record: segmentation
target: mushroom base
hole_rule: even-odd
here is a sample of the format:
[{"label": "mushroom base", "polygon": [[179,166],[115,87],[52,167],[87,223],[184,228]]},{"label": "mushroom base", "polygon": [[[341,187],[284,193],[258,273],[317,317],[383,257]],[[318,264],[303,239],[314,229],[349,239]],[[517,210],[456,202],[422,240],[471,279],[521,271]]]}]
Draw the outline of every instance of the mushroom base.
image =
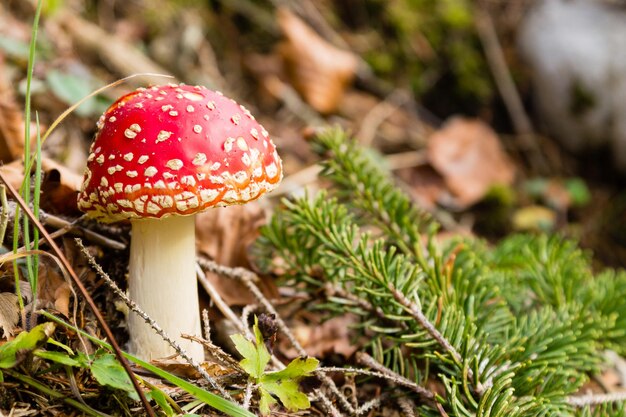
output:
[{"label": "mushroom base", "polygon": [[[196,361],[202,361],[204,357],[203,346],[182,338],[181,334],[201,336],[201,328],[195,264],[195,227],[194,216],[173,216],[162,219],[133,220],[129,272],[129,297],[160,326],[169,337],[176,341],[187,354]],[[176,354],[175,350],[155,332],[151,326],[135,313],[131,312],[129,319],[129,349],[131,353],[145,360],[163,358]]]}]

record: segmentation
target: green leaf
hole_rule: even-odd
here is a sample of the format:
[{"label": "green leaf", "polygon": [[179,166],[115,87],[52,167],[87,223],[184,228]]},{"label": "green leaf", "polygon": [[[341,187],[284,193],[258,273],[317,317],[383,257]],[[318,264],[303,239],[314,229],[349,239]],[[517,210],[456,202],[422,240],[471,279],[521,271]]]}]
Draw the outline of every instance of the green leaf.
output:
[{"label": "green leaf", "polygon": [[[46,76],[46,81],[55,96],[67,104],[72,105],[91,93],[94,90],[89,78],[87,79],[75,76],[75,75],[55,70],[50,70]],[[82,116],[94,115],[100,113],[104,104],[98,101],[96,97],[92,97],[87,100],[76,109],[76,113]]]},{"label": "green leaf", "polygon": [[291,411],[296,411],[310,408],[310,403],[307,396],[303,393],[299,391],[299,385],[297,381],[289,379],[286,380],[280,380],[273,382],[264,382],[262,386],[265,389],[278,397],[284,406]]},{"label": "green leaf", "polygon": [[47,351],[41,350],[34,351],[34,355],[47,360],[64,365],[76,367],[83,367],[84,364],[74,358],[71,357],[65,352]]},{"label": "green leaf", "polygon": [[31,352],[45,343],[48,338],[55,330],[55,323],[44,323],[35,327],[29,332],[22,332],[13,340],[4,344],[0,348],[0,369],[5,368],[11,368],[17,365]]},{"label": "green leaf", "polygon": [[266,374],[262,377],[260,382],[262,387],[279,398],[284,406],[291,411],[295,411],[310,408],[310,403],[306,395],[299,390],[299,382],[303,377],[308,376],[316,369],[319,364],[318,360],[314,358],[305,358],[301,357],[295,359],[283,370]]},{"label": "green leaf", "polygon": [[277,403],[277,402],[267,390],[261,385],[258,390],[260,395],[259,406],[262,415],[269,415],[271,411],[270,406]]},{"label": "green leaf", "polygon": [[299,379],[306,376],[310,376],[315,370],[319,364],[319,361],[315,358],[310,358],[300,357],[291,361],[286,368],[280,371],[268,373],[262,378],[262,381],[275,381],[289,379]]},{"label": "green leaf", "polygon": [[149,392],[151,396],[159,406],[166,415],[168,417],[172,417],[176,414],[167,400],[167,395],[157,388],[155,388]]},{"label": "green leaf", "polygon": [[231,336],[231,339],[235,345],[235,347],[244,359],[239,363],[242,367],[249,375],[258,380],[263,376],[265,368],[269,362],[271,357],[263,341],[262,335],[258,327],[258,323],[255,322],[253,329],[255,334],[256,343],[253,343],[245,338],[243,335],[237,334]]},{"label": "green leaf", "polygon": [[96,358],[92,363],[90,367],[91,372],[95,379],[102,385],[130,392],[134,391],[134,387],[128,375],[120,363],[116,359],[115,355],[107,353]]}]

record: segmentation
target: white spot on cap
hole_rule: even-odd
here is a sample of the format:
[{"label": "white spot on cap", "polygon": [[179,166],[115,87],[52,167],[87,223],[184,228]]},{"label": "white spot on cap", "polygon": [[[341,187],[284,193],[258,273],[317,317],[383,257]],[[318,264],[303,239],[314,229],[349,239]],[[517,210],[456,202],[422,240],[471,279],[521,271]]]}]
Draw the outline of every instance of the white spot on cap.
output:
[{"label": "white spot on cap", "polygon": [[197,124],[193,126],[193,131],[198,134],[202,132],[202,126],[201,126]]},{"label": "white spot on cap", "polygon": [[125,137],[130,138],[128,139],[133,139],[137,136],[137,132],[134,131],[129,128],[130,129],[126,129],[124,133]]},{"label": "white spot on cap", "polygon": [[191,101],[199,101],[203,99],[204,98],[201,94],[190,92],[186,92],[183,94],[184,98],[185,98]]},{"label": "white spot on cap", "polygon": [[111,116],[110,118],[109,116],[109,122],[113,123],[117,120],[115,116]]},{"label": "white spot on cap", "polygon": [[249,166],[250,166],[251,162],[251,160],[249,154],[245,153],[244,153],[241,159],[244,165]]},{"label": "white spot on cap", "polygon": [[123,183],[119,182],[115,183],[114,182],[114,187],[116,192],[121,193],[123,192]]},{"label": "white spot on cap", "polygon": [[151,201],[149,201],[146,206],[146,212],[152,214],[157,214],[161,211],[161,207],[158,206],[158,205]]},{"label": "white spot on cap", "polygon": [[112,166],[107,168],[107,171],[109,174],[110,175],[114,174],[116,171],[116,170],[115,166]]},{"label": "white spot on cap", "polygon": [[130,152],[126,154],[122,157],[127,161],[131,162],[134,156],[132,152]]},{"label": "white spot on cap", "polygon": [[131,178],[134,178],[138,176],[138,175],[137,171],[131,170],[130,171],[126,171],[126,175]]},{"label": "white spot on cap", "polygon": [[161,201],[161,206],[165,208],[169,208],[173,207],[174,203],[174,199],[170,196],[168,195],[164,195],[166,196],[161,196],[163,197]]},{"label": "white spot on cap", "polygon": [[231,137],[228,137],[225,142],[224,145],[224,149],[226,152],[230,152],[231,151],[233,147],[233,143],[235,142],[235,139]]},{"label": "white spot on cap", "polygon": [[101,177],[100,185],[103,187],[108,187],[109,184],[107,178],[105,177]]},{"label": "white spot on cap", "polygon": [[143,108],[143,103],[139,102],[135,104],[136,109],[137,108],[141,108],[139,109]]},{"label": "white spot on cap", "polygon": [[115,154],[111,154],[108,156],[108,160],[113,160],[117,157],[116,156]]},{"label": "white spot on cap", "polygon": [[209,110],[215,110],[216,106],[214,101],[208,101],[206,105]]},{"label": "white spot on cap", "polygon": [[175,175],[169,172],[164,172],[163,177],[163,178],[167,180],[172,179],[176,177]]},{"label": "white spot on cap", "polygon": [[269,136],[269,135],[266,129],[262,127],[261,129],[261,133],[263,137],[268,138]]},{"label": "white spot on cap", "polygon": [[208,203],[214,200],[219,195],[220,191],[216,189],[202,189],[204,190],[200,190],[200,196],[203,203]]},{"label": "white spot on cap", "polygon": [[230,190],[226,192],[222,198],[222,201],[228,203],[234,203],[237,199],[237,192],[234,190]]},{"label": "white spot on cap", "polygon": [[119,199],[118,201],[117,199],[117,204],[122,207],[127,208],[128,208],[132,207],[132,203],[129,200],[125,199]]},{"label": "white spot on cap", "polygon": [[114,167],[116,171],[122,171],[123,169],[124,168],[120,165],[115,165],[115,167]]},{"label": "white spot on cap", "polygon": [[219,169],[221,165],[219,162],[214,162],[210,168],[213,171],[215,171]]},{"label": "white spot on cap", "polygon": [[241,118],[242,117],[238,114],[236,114],[231,117],[232,124],[239,125]]},{"label": "white spot on cap", "polygon": [[195,109],[192,105],[188,105],[186,108],[187,112],[192,113],[196,110]]},{"label": "white spot on cap", "polygon": [[99,155],[96,159],[96,162],[101,165],[103,164],[105,159],[103,154]]},{"label": "white spot on cap", "polygon": [[169,115],[175,117],[176,115],[177,117],[179,113],[177,113],[179,112],[175,110],[171,110],[169,113]]},{"label": "white spot on cap", "polygon": [[196,175],[199,181],[202,181],[206,179],[206,175],[208,174],[201,172],[203,173],[197,173],[197,175]]},{"label": "white spot on cap", "polygon": [[88,162],[90,162],[94,160],[95,158],[95,153],[91,152],[93,153],[90,153],[87,159]]},{"label": "white spot on cap", "polygon": [[181,178],[180,182],[183,184],[189,185],[189,186],[193,187],[196,185],[196,181],[194,177],[191,175],[186,175]]},{"label": "white spot on cap", "polygon": [[143,155],[139,157],[138,162],[140,164],[142,164],[146,162],[149,158],[149,156],[145,155]]},{"label": "white spot on cap", "polygon": [[256,140],[260,139],[259,138],[259,133],[257,129],[255,128],[251,128],[250,133],[252,137]]},{"label": "white spot on cap", "polygon": [[168,161],[167,160],[166,166],[171,169],[174,170],[178,170],[182,168],[184,164],[183,163],[180,159],[172,159]]},{"label": "white spot on cap", "polygon": [[237,140],[237,144],[238,148],[244,151],[246,151],[248,150],[248,146],[246,142],[243,137],[238,137]]},{"label": "white spot on cap", "polygon": [[266,172],[269,178],[274,178],[278,173],[278,168],[277,166],[273,161],[270,165],[266,166]]},{"label": "white spot on cap", "polygon": [[248,179],[248,175],[246,171],[239,171],[233,175],[233,179],[238,183],[242,184]]},{"label": "white spot on cap", "polygon": [[145,202],[140,199],[137,199],[133,201],[133,203],[134,207],[137,212],[143,213],[144,211],[145,206]]},{"label": "white spot on cap", "polygon": [[157,189],[165,189],[166,187],[165,182],[163,180],[159,180],[154,183],[154,188]]},{"label": "white spot on cap", "polygon": [[206,163],[207,159],[206,154],[202,153],[197,153],[192,161],[192,164],[196,166],[200,166]]},{"label": "white spot on cap", "polygon": [[172,132],[162,130],[158,133],[157,138],[157,139],[155,143],[158,143],[166,140],[170,138],[172,134]]},{"label": "white spot on cap", "polygon": [[173,106],[168,104],[169,105],[164,105],[161,107],[162,111],[167,112],[173,109]]},{"label": "white spot on cap", "polygon": [[151,177],[155,175],[158,171],[158,169],[157,168],[153,166],[150,166],[146,168],[144,172],[144,176],[149,177]]}]

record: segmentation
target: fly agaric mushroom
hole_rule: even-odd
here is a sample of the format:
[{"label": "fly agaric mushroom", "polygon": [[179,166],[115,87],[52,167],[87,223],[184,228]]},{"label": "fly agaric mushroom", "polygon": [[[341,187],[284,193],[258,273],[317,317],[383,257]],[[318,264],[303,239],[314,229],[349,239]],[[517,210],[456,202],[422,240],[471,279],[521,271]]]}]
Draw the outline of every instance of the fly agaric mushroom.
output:
[{"label": "fly agaric mushroom", "polygon": [[[78,198],[78,207],[89,216],[103,222],[111,222],[130,219],[132,227],[129,273],[129,296],[174,339],[195,360],[203,360],[202,345],[180,338],[181,334],[199,335],[201,331],[195,265],[195,241],[194,214],[209,208],[245,203],[256,199],[277,186],[282,177],[282,163],[267,132],[243,106],[217,92],[198,86],[168,85],[139,89],[118,99],[99,120],[96,138],[91,147],[83,185]],[[162,358],[174,354],[173,349],[164,341],[136,314],[129,317],[130,352],[146,359]]]}]

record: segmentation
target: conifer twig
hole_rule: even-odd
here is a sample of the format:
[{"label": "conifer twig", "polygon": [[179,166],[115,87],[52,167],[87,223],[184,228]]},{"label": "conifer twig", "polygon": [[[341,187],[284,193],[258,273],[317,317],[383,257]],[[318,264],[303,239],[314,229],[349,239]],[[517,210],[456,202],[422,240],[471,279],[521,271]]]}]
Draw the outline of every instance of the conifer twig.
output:
[{"label": "conifer twig", "polygon": [[[428,319],[419,307],[405,296],[402,292],[398,290],[391,284],[389,284],[389,289],[395,300],[401,304],[407,311],[429,335],[449,353],[457,364],[462,365],[463,363],[463,358],[450,342],[446,339]],[[480,395],[484,390],[482,384],[474,379],[473,369],[467,368],[467,374],[469,379],[473,381],[476,390]]]},{"label": "conifer twig", "polygon": [[132,300],[123,292],[96,261],[94,257],[87,251],[80,238],[75,238],[75,242],[92,267],[97,273],[126,305],[136,314],[138,315],[148,324],[183,358],[206,380],[210,383],[212,387],[218,391],[224,398],[234,402],[234,401],[228,392],[212,377],[181,348],[179,344],[168,336],[161,327]]}]

